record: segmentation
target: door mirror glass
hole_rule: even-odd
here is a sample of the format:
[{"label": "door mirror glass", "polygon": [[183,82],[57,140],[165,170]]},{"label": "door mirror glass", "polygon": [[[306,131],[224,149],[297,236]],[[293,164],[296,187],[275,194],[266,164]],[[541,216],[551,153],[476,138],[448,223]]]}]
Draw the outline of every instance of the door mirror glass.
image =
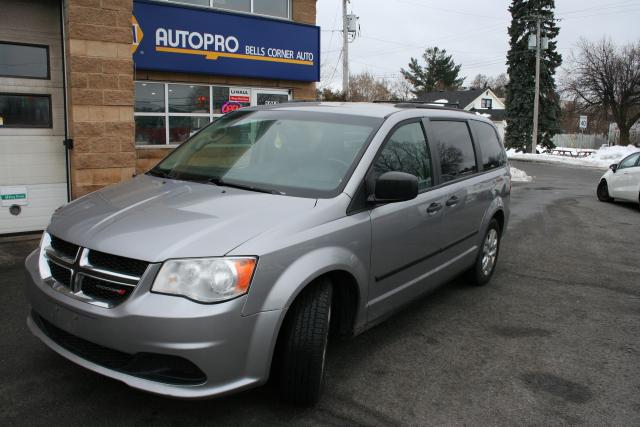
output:
[{"label": "door mirror glass", "polygon": [[418,178],[414,175],[403,172],[392,171],[384,173],[378,177],[375,183],[375,191],[373,197],[369,201],[379,203],[390,203],[410,200],[416,198],[418,194]]},{"label": "door mirror glass", "polygon": [[615,173],[618,167],[618,164],[614,163],[609,166],[610,169]]}]

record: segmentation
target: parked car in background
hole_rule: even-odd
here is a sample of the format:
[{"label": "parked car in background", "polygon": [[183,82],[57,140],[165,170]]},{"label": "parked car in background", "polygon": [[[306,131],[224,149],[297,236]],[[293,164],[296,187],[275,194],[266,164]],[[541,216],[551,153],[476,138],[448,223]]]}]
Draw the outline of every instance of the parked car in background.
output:
[{"label": "parked car in background", "polygon": [[219,119],[189,139],[146,174],[80,198],[56,211],[38,249],[27,258],[27,293],[32,309],[27,321],[32,332],[57,353],[82,366],[149,392],[185,398],[217,396],[263,384],[272,375],[288,401],[313,404],[320,396],[329,334],[349,338],[380,322],[392,312],[463,272],[471,284],[484,285],[492,278],[508,219],[511,182],[505,151],[490,120],[465,112],[416,105],[294,103],[237,110]]},{"label": "parked car in background", "polygon": [[638,203],[640,204],[640,152],[636,152],[628,156],[619,162],[610,166],[608,171],[602,177],[597,188],[597,196],[600,201],[606,202],[610,202],[614,200],[620,200]]}]

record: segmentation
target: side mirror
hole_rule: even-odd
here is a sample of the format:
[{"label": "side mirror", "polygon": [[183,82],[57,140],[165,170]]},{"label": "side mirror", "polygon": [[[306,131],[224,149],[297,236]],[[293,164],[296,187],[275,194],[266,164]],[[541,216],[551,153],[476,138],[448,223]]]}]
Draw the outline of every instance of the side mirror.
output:
[{"label": "side mirror", "polygon": [[610,169],[615,173],[618,167],[618,164],[614,163],[609,166],[609,170]]},{"label": "side mirror", "polygon": [[380,203],[389,203],[405,201],[413,199],[418,196],[418,178],[411,174],[393,171],[384,173],[378,177],[375,183],[375,190],[374,195],[369,198],[369,202]]}]

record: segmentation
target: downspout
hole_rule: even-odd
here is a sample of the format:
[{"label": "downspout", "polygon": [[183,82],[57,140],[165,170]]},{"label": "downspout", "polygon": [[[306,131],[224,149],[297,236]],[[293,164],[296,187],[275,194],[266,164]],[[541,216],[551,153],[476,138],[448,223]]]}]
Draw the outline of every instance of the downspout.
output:
[{"label": "downspout", "polygon": [[71,201],[72,196],[71,177],[71,168],[70,155],[69,151],[73,148],[73,140],[69,138],[69,117],[68,110],[67,83],[66,60],[66,45],[65,41],[66,37],[65,26],[65,0],[60,0],[60,19],[61,41],[62,77],[64,124],[64,139],[63,144],[65,147],[65,160],[67,184],[67,202]]}]

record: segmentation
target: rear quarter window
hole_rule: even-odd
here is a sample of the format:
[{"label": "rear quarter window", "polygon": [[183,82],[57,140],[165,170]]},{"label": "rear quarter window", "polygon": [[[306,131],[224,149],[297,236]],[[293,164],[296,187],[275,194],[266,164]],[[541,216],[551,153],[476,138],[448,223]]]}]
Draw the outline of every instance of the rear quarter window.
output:
[{"label": "rear quarter window", "polygon": [[481,163],[484,170],[489,170],[501,167],[506,164],[506,154],[493,126],[479,121],[470,121],[470,123],[475,135],[476,143],[479,146],[481,154]]},{"label": "rear quarter window", "polygon": [[455,121],[439,120],[430,122],[429,127],[439,154],[441,170],[441,178],[443,182],[451,181],[470,174],[477,172],[477,167],[475,153],[468,127],[466,122],[462,121]]}]

